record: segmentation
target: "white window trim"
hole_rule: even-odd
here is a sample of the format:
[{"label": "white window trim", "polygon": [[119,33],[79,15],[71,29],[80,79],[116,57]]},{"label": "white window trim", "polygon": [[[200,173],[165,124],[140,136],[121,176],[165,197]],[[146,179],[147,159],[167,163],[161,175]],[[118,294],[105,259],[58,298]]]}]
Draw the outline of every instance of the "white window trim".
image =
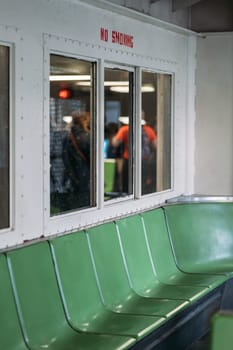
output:
[{"label": "white window trim", "polygon": [[[132,121],[133,119],[132,127],[134,131],[135,129],[135,118],[136,114],[135,105],[135,98],[136,94],[135,90],[136,74],[136,68],[132,66],[119,64],[117,63],[104,61],[104,69],[117,69],[122,70],[133,73],[133,83],[134,81],[133,88],[133,92],[132,90],[133,96],[133,115]],[[133,200],[135,197],[135,174],[133,169],[132,186],[132,194],[127,195],[123,197],[120,197],[106,201],[104,201],[104,207],[111,205],[117,204],[126,201]],[[133,147],[132,149],[132,155],[133,161],[135,158],[135,151]],[[133,162],[133,168],[135,168],[135,162]],[[137,145],[137,141],[135,137],[134,139]],[[104,81],[104,79],[103,78],[102,82],[102,86]],[[100,152],[103,153],[103,151]],[[104,187],[104,182],[103,185]]]},{"label": "white window trim", "polygon": [[15,153],[14,150],[14,146],[13,139],[14,141],[13,132],[14,128],[13,119],[13,84],[14,68],[13,64],[14,60],[14,44],[8,42],[0,41],[0,45],[8,48],[9,50],[8,69],[9,67],[8,74],[9,79],[8,82],[8,119],[9,125],[8,123],[9,130],[8,137],[9,137],[8,141],[9,161],[9,186],[8,190],[9,200],[9,226],[0,230],[0,234],[8,232],[13,230],[15,224],[14,221],[14,208],[15,208],[13,199],[14,189],[14,183],[13,179],[14,173],[14,159],[13,157]]},{"label": "white window trim", "polygon": [[[84,60],[91,63],[95,63],[98,66],[98,58],[88,57],[77,52],[75,46],[71,44],[71,47],[62,49],[53,43],[51,46],[44,45],[44,141],[43,145],[44,165],[44,179],[43,183],[44,199],[43,218],[45,234],[46,235],[57,232],[63,232],[64,228],[60,229],[62,220],[64,223],[68,222],[68,228],[65,230],[71,230],[76,227],[78,219],[86,214],[90,216],[92,212],[97,210],[99,206],[99,200],[100,196],[97,184],[100,183],[97,174],[98,164],[99,162],[98,149],[96,146],[95,153],[96,163],[95,165],[96,171],[93,172],[96,174],[96,205],[87,209],[78,210],[67,213],[63,213],[54,216],[50,216],[50,173],[49,169],[50,159],[50,137],[49,133],[50,127],[49,103],[50,89],[49,83],[50,65],[50,55],[54,54],[66,57],[70,57],[79,60]],[[97,125],[99,125],[97,113],[98,109],[98,96],[96,96],[96,119],[94,128],[96,129],[98,138],[99,133]],[[96,91],[98,84],[98,67],[97,69],[97,74]],[[65,39],[61,38],[61,42]]]},{"label": "white window trim", "polygon": [[[19,99],[20,84],[19,73],[20,69],[22,66],[22,49],[21,45],[22,39],[20,30],[17,27],[5,25],[0,25],[1,38],[0,45],[8,47],[9,51],[9,88],[8,93],[9,115],[8,113],[9,121],[9,190],[9,226],[0,230],[1,240],[13,242],[16,236],[15,230],[19,215],[16,214],[16,204],[17,196],[15,192],[17,178],[16,173],[16,157],[15,152],[17,143],[19,145],[19,137],[16,138],[15,130],[17,121],[19,121],[19,114],[22,114],[22,104],[17,104],[16,100]],[[19,152],[21,152],[20,149],[18,146]],[[17,71],[15,70],[17,65]]]},{"label": "white window trim", "polygon": [[[140,193],[140,175],[136,176],[134,180],[134,195],[127,197],[109,201],[109,203],[104,201],[104,162],[102,148],[104,140],[104,83],[104,67],[115,67],[134,71],[135,85],[134,91],[137,95],[134,102],[134,112],[136,116],[136,132],[137,144],[140,145],[140,130],[141,102],[138,98],[140,89],[140,81],[137,77],[143,69],[154,72],[173,75],[172,80],[172,85],[175,85],[174,75],[179,72],[177,63],[172,61],[153,60],[149,57],[138,57],[138,62],[129,63],[127,58],[126,62],[119,51],[116,51],[116,61],[111,59],[103,58],[108,55],[105,48],[100,45],[96,47],[87,43],[45,34],[44,35],[44,147],[44,205],[43,230],[44,236],[58,235],[86,228],[117,218],[152,208],[161,204],[166,200],[177,195],[175,182],[171,189],[141,196]],[[50,212],[48,204],[50,204],[50,193],[48,192],[49,174],[48,168],[49,160],[49,139],[48,135],[49,127],[49,88],[48,79],[50,67],[48,58],[51,53],[93,62],[97,63],[96,106],[96,137],[98,141],[96,147],[96,199],[97,203],[96,207],[85,209],[50,217]],[[172,161],[171,168],[171,182],[176,176],[174,166],[175,161],[174,157],[175,151],[174,141],[172,136],[171,145],[171,157]],[[171,109],[172,127],[172,135],[176,133],[174,129],[174,117],[175,101],[172,92],[172,105]],[[135,171],[139,174],[138,170],[140,166],[140,150],[135,151]],[[112,56],[112,51],[111,49],[109,55]]]}]

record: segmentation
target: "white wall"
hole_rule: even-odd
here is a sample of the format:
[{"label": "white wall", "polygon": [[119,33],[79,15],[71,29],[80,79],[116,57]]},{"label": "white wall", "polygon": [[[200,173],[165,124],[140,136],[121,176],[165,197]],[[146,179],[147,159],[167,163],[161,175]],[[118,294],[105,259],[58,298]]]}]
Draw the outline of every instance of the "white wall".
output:
[{"label": "white wall", "polygon": [[203,39],[199,38],[197,45],[197,58],[196,89],[197,93],[196,100],[196,112],[195,141],[196,145],[195,156],[195,169],[194,192],[201,194],[212,194],[233,195],[233,33],[209,34]]},{"label": "white wall", "polygon": [[[65,1],[55,0],[0,0],[0,42],[12,45],[12,92],[11,96],[12,118],[11,122],[12,178],[11,205],[12,220],[10,229],[0,232],[0,249],[48,236],[62,234],[135,212],[153,207],[162,203],[167,199],[184,193],[186,188],[186,164],[188,148],[186,137],[188,121],[187,110],[190,116],[194,108],[191,102],[187,108],[188,101],[192,101],[194,81],[193,76],[195,61],[195,35],[182,29],[175,28],[138,13],[132,13],[124,8],[118,9],[112,5],[106,7],[96,0],[69,0]],[[98,199],[98,207],[51,218],[49,216],[49,61],[49,55],[51,51],[76,57],[89,57],[99,62],[99,80],[97,124],[102,126],[104,105],[103,84],[104,60],[173,74],[174,78],[173,115],[173,189],[147,197],[122,201],[118,205],[106,206]],[[100,27],[129,34],[134,37],[134,47],[132,48],[100,40]],[[97,190],[104,186],[97,170]],[[97,155],[98,170],[102,167],[100,151]]]}]

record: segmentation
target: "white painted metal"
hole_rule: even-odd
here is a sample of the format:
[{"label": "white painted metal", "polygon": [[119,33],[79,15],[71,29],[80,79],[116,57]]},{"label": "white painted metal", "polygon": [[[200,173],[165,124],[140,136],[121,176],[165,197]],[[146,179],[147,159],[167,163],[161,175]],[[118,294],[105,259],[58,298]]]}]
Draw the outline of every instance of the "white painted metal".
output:
[{"label": "white painted metal", "polygon": [[97,207],[102,210],[104,206],[104,155],[102,151],[104,148],[104,132],[103,134],[104,126],[104,83],[103,85],[104,77],[104,62],[101,57],[97,70],[98,73],[97,78],[97,139],[99,139],[97,146],[97,165],[98,170],[96,173],[96,178],[97,184],[96,182],[97,200]]},{"label": "white painted metal", "polygon": [[142,101],[141,94],[141,68],[137,68],[136,73],[136,79],[135,90],[137,98],[136,97],[135,113],[136,111],[135,124],[136,124],[135,137],[136,143],[138,146],[135,150],[135,161],[136,159],[135,166],[135,198],[139,199],[141,195],[141,187],[142,189],[141,182],[141,170],[140,166],[141,158],[141,111],[141,99]]},{"label": "white painted metal", "polygon": [[185,193],[190,194],[194,193],[194,182],[195,160],[194,158],[195,150],[195,105],[196,87],[195,82],[196,60],[196,41],[193,37],[189,37],[187,44],[187,64],[186,89],[187,93],[186,110],[186,141],[185,145],[186,149],[186,167],[185,171],[186,175],[186,180]]},{"label": "white painted metal", "polygon": [[197,49],[197,74],[196,78],[197,84],[196,114],[195,133],[196,137],[195,160],[195,166],[194,193],[228,195],[233,195],[233,159],[232,155],[233,145],[233,33],[218,33],[206,34],[205,39],[198,40]]},{"label": "white painted metal", "polygon": [[231,196],[211,195],[213,196],[197,195],[184,195],[186,196],[181,196],[170,199],[167,200],[166,203],[171,204],[178,203],[182,204],[183,203],[214,203],[232,203],[233,201],[233,197]]},{"label": "white painted metal", "polygon": [[[122,216],[157,206],[169,198],[180,195],[186,191],[186,161],[188,157],[186,153],[187,112],[191,113],[186,105],[188,96],[192,96],[194,89],[192,82],[187,85],[188,74],[193,74],[195,58],[194,49],[190,50],[189,41],[190,35],[195,42],[196,34],[131,11],[122,11],[116,6],[107,6],[105,1],[85,1],[72,0],[68,1],[48,0],[35,1],[27,0],[0,0],[1,9],[0,14],[0,40],[14,46],[12,68],[16,75],[13,81],[12,112],[14,130],[12,131],[13,173],[12,180],[13,184],[12,203],[13,227],[9,230],[3,230],[0,234],[0,249],[21,244],[25,241],[37,240],[43,237],[60,234],[96,224],[113,218]],[[137,68],[141,67],[154,71],[170,73],[174,75],[174,104],[173,108],[174,118],[174,189],[136,200],[132,199],[117,202],[113,205],[104,206],[100,199],[103,190],[98,190],[98,207],[52,218],[49,218],[49,55],[52,51],[74,57],[98,61],[99,78],[103,79],[103,66],[105,61]],[[135,47],[131,48],[100,40],[100,27],[133,35]],[[98,121],[101,125],[103,120],[103,88],[98,91]],[[99,174],[103,169],[103,160],[101,155],[97,159],[98,187],[103,181],[103,176]],[[99,153],[103,142],[103,130],[100,126],[98,130],[100,143],[97,148]],[[92,6],[101,4],[100,8]],[[192,121],[188,124],[192,129]],[[100,89],[101,80],[97,85]],[[190,171],[189,176],[194,176]]]}]

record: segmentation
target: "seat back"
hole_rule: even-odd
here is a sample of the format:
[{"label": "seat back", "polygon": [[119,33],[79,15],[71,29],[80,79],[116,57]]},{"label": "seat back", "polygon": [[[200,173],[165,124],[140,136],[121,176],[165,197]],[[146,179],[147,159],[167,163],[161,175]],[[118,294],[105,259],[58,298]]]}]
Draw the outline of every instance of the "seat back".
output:
[{"label": "seat back", "polygon": [[48,243],[44,242],[23,248],[7,253],[8,262],[10,267],[11,277],[14,284],[14,291],[25,337],[28,341],[29,347],[34,348],[41,348],[47,344],[52,343],[62,332],[64,323],[66,323],[62,305],[60,298],[51,256]]},{"label": "seat back", "polygon": [[82,230],[81,232],[75,233],[54,239],[50,241],[53,256],[60,289],[61,289],[63,301],[68,319],[77,327],[82,327],[83,324],[89,322],[103,307],[98,289],[96,283],[95,277],[85,234]]},{"label": "seat back", "polygon": [[180,268],[187,272],[222,272],[233,271],[233,203],[196,203],[194,204],[189,204],[171,205],[164,208],[169,232],[177,262]]},{"label": "seat back", "polygon": [[145,233],[148,240],[148,244],[151,252],[151,257],[157,274],[159,279],[168,281],[177,271],[168,235],[163,210],[161,209],[153,209],[155,210],[148,211],[141,214],[144,225]]},{"label": "seat back", "polygon": [[115,221],[119,231],[126,262],[128,269],[131,282],[134,289],[139,293],[144,290],[150,288],[150,286],[155,284],[156,278],[156,274],[153,268],[149,253],[145,236],[144,228],[142,219],[140,215],[136,215]]},{"label": "seat back", "polygon": [[7,266],[6,259],[4,255],[0,255],[0,280],[1,284],[0,293],[0,323],[1,327],[0,336],[0,349],[15,350],[26,350],[27,348],[24,342],[23,337],[21,330],[19,321],[16,310],[14,298],[11,285]]},{"label": "seat back", "polygon": [[131,292],[123,260],[121,251],[116,227],[115,223],[112,222],[92,228],[87,231],[88,238],[90,243],[90,247],[92,252],[95,266],[101,288],[101,291],[105,302],[109,307],[118,305],[129,296]]}]

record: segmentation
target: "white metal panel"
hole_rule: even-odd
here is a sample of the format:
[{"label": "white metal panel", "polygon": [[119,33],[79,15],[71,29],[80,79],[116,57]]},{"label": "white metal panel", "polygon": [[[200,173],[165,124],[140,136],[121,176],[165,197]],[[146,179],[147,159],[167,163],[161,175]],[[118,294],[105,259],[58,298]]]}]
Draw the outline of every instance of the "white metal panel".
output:
[{"label": "white metal panel", "polygon": [[196,138],[195,167],[195,193],[210,194],[229,195],[233,195],[233,159],[232,155],[233,145],[233,33],[224,33],[206,34],[205,39],[198,39],[197,74],[196,73],[197,88],[196,113]]},{"label": "white metal panel", "polygon": [[[7,34],[8,27],[1,31],[0,40],[15,44],[15,98],[13,118],[15,127],[13,138],[15,146],[15,157],[14,174],[15,184],[13,196],[13,202],[15,209],[15,215],[14,226],[11,232],[1,232],[0,249],[18,244],[44,236],[60,234],[131,213],[153,207],[162,203],[168,198],[179,195],[185,192],[186,170],[186,163],[187,155],[186,150],[187,106],[187,88],[192,95],[192,83],[186,84],[188,70],[192,74],[194,59],[194,50],[190,50],[189,43],[189,31],[174,29],[169,24],[169,31],[166,24],[150,20],[145,15],[140,22],[140,16],[132,16],[132,11],[128,12],[129,16],[113,12],[77,1],[43,0],[39,1],[23,0],[0,0],[1,7],[0,18],[0,24],[14,25],[10,30],[12,34]],[[99,201],[99,209],[92,209],[64,215],[50,219],[48,206],[49,200],[49,127],[48,103],[49,97],[49,64],[48,57],[50,51],[58,52],[76,57],[91,58],[99,61],[99,78],[102,74],[104,61],[114,62],[134,67],[141,67],[160,72],[168,72],[174,75],[174,104],[173,108],[174,130],[174,190],[152,195],[148,195],[141,199],[125,201],[104,207],[104,203]],[[129,47],[100,40],[100,27],[107,29],[111,33],[112,29],[133,36],[134,48]],[[101,125],[103,121],[103,87],[99,92],[98,120]],[[101,155],[98,162],[98,170],[103,170]],[[98,184],[103,183],[103,175],[98,178]],[[99,127],[99,137],[103,142],[103,137],[100,133],[101,127]],[[191,54],[191,60],[187,59]]]},{"label": "white metal panel", "polygon": [[195,82],[196,60],[196,41],[193,37],[189,37],[187,45],[187,65],[186,88],[187,93],[186,108],[186,124],[185,139],[186,157],[185,164],[186,168],[185,171],[186,177],[185,194],[194,194],[194,181],[195,161],[194,157],[195,151],[195,105],[196,87]]}]

